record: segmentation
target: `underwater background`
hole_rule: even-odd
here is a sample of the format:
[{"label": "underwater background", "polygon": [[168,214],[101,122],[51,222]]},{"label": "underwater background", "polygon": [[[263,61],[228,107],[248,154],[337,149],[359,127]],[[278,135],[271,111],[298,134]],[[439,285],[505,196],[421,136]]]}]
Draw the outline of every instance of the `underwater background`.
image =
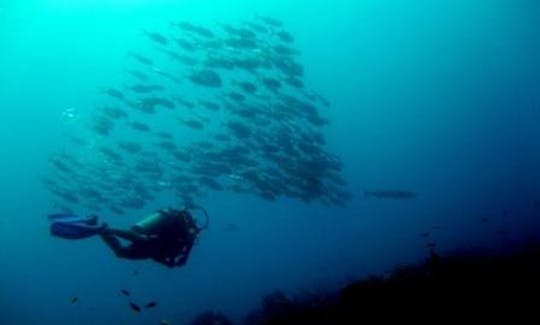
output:
[{"label": "underwater background", "polygon": [[[269,293],[278,290],[291,295],[335,289],[349,282],[374,274],[383,275],[397,265],[422,261],[432,247],[440,253],[465,249],[505,250],[538,237],[540,204],[540,59],[540,3],[531,0],[427,1],[188,1],[4,0],[0,2],[0,137],[1,144],[0,291],[0,323],[5,324],[154,324],[185,324],[205,310],[218,310],[237,323]],[[152,45],[144,31],[169,32],[171,22],[189,21],[214,30],[222,23],[235,24],[259,17],[277,18],[294,38],[305,85],[323,95],[331,104],[317,108],[330,123],[319,127],[325,138],[324,149],[339,158],[348,193],[353,194],[344,206],[288,197],[271,199],[232,191],[210,191],[197,201],[210,213],[210,227],[202,232],[184,268],[169,269],[152,262],[117,259],[97,237],[70,242],[49,235],[47,215],[58,211],[57,199],[42,179],[55,174],[53,163],[58,155],[78,151],[70,136],[108,138],[114,135],[92,134],[88,129],[89,116],[107,87],[121,88],[133,81],[124,72],[135,64],[129,53],[147,50]],[[105,209],[97,214],[110,225],[128,227],[153,210],[181,203],[171,193],[154,196],[149,203],[117,215]],[[136,313],[127,304],[131,301],[158,303],[156,307]],[[413,197],[376,197],[372,191],[405,191]],[[170,123],[156,114],[147,119],[169,131]],[[73,213],[86,214],[92,210],[72,203]],[[130,297],[123,296],[120,290],[129,290]],[[145,142],[144,134],[133,141]]]}]

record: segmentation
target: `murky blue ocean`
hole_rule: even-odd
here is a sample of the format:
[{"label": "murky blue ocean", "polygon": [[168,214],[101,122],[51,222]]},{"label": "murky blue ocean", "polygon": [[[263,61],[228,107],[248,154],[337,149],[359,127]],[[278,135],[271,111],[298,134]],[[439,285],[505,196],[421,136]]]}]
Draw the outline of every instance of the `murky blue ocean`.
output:
[{"label": "murky blue ocean", "polygon": [[[277,290],[292,295],[336,289],[355,279],[388,273],[394,266],[422,261],[431,249],[441,254],[462,250],[506,251],[540,236],[540,34],[540,3],[531,0],[427,1],[247,1],[45,0],[1,0],[0,5],[0,178],[1,182],[0,253],[0,324],[188,324],[198,314],[213,309],[237,324],[269,294]],[[112,228],[128,228],[157,209],[203,206],[209,214],[209,227],[200,233],[184,267],[168,268],[151,260],[130,260],[116,257],[97,235],[74,241],[50,235],[49,213],[93,214]],[[200,211],[193,214],[200,225],[206,221]]]}]

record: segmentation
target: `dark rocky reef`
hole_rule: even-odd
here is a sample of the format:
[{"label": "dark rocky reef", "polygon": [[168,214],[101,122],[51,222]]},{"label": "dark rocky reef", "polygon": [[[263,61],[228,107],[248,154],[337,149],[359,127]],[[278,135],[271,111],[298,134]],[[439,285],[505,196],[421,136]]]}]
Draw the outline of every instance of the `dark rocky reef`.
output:
[{"label": "dark rocky reef", "polygon": [[289,297],[280,292],[269,294],[263,300],[260,308],[246,316],[243,324],[353,324],[378,323],[397,319],[401,321],[437,322],[447,319],[464,321],[474,316],[487,320],[510,315],[514,317],[529,312],[533,313],[536,308],[531,306],[540,289],[540,244],[530,244],[525,247],[505,252],[457,252],[447,256],[439,256],[433,249],[423,264],[396,267],[388,276],[373,276],[363,280],[350,283],[337,292],[321,293],[299,297]]}]

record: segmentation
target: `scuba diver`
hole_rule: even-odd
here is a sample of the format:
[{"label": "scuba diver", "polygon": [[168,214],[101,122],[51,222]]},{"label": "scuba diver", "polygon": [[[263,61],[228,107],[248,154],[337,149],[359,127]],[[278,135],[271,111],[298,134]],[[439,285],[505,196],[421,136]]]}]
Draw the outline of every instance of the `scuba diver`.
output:
[{"label": "scuba diver", "polygon": [[[77,239],[86,238],[97,234],[114,253],[118,258],[135,259],[151,259],[170,268],[183,266],[186,262],[196,239],[201,231],[208,227],[208,216],[205,210],[201,208],[207,218],[205,226],[198,227],[191,213],[186,209],[181,210],[171,209],[160,210],[146,217],[127,230],[110,228],[107,224],[97,225],[97,216],[82,217],[70,215],[59,214],[48,216],[51,221],[51,232],[54,236],[70,239]],[[128,240],[129,244],[123,245],[122,240]]]}]

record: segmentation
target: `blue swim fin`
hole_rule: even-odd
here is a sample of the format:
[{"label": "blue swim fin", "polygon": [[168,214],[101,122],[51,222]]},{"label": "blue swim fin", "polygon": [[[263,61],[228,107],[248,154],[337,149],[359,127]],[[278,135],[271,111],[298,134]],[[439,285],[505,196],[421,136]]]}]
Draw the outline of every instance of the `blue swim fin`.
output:
[{"label": "blue swim fin", "polygon": [[55,214],[52,214],[48,215],[48,219],[51,221],[72,222],[97,223],[97,216],[90,216],[82,217],[74,214],[64,213],[59,213]]},{"label": "blue swim fin", "polygon": [[49,220],[51,221],[50,230],[51,235],[62,238],[69,239],[81,239],[93,236],[100,233],[106,226],[106,224],[98,225],[96,216],[82,217],[71,214],[53,214],[48,216]]}]

